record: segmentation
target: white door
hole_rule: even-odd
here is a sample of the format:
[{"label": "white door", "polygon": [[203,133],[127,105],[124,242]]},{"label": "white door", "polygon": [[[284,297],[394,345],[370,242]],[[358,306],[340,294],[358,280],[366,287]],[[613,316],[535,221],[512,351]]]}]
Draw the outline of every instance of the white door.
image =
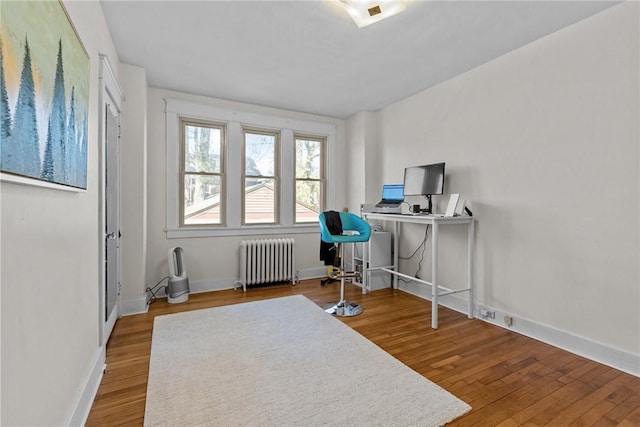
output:
[{"label": "white door", "polygon": [[111,104],[107,104],[105,110],[105,210],[105,278],[104,300],[105,304],[105,322],[111,325],[107,333],[109,335],[117,317],[117,304],[119,292],[119,241],[120,237],[119,224],[119,178],[118,174],[119,152],[119,134],[118,113]]},{"label": "white door", "polygon": [[101,84],[100,97],[100,187],[100,211],[99,232],[100,240],[99,303],[100,345],[106,345],[119,314],[120,272],[120,181],[119,155],[120,135],[119,128],[121,111],[122,93],[110,66],[106,56],[101,55],[100,80]]},{"label": "white door", "polygon": [[107,102],[104,109],[105,114],[104,121],[105,125],[104,144],[104,219],[104,270],[102,297],[104,312],[102,342],[106,343],[112,331],[118,316],[118,300],[120,288],[120,268],[119,245],[120,240],[119,217],[119,114],[112,104]]}]

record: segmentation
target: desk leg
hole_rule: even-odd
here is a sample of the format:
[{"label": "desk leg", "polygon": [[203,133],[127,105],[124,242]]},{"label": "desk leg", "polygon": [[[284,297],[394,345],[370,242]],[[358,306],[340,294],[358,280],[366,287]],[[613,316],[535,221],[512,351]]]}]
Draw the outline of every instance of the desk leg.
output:
[{"label": "desk leg", "polygon": [[434,221],[432,227],[432,297],[432,328],[437,330],[438,326],[438,295],[439,291],[438,286],[438,242],[438,225],[437,221]]},{"label": "desk leg", "polygon": [[475,237],[474,232],[474,219],[471,219],[468,225],[468,286],[469,290],[468,313],[468,318],[473,320],[474,316],[474,279],[473,281],[474,272],[473,268],[474,264],[474,241]]},{"label": "desk leg", "polygon": [[[399,251],[398,247],[399,245],[398,240],[399,242],[400,225],[399,221],[394,221],[394,234],[393,238],[394,242],[393,251],[394,252],[393,259],[393,265],[394,265],[393,269],[395,272],[399,272]],[[393,274],[392,283],[392,289],[398,289],[398,276],[395,274]]]},{"label": "desk leg", "polygon": [[[368,290],[367,286],[368,286],[369,282],[368,277],[369,276],[368,271],[368,264],[370,249],[370,241],[362,243],[362,260],[361,275],[360,280],[362,287],[362,294],[367,294]],[[356,249],[356,244],[354,244],[353,248],[354,254]],[[354,258],[354,266],[355,264],[355,256]]]}]

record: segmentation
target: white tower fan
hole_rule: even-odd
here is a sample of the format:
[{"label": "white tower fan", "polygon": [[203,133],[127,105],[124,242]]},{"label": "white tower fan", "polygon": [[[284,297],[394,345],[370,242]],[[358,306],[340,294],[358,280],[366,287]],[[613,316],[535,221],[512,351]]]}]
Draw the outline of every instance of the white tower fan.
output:
[{"label": "white tower fan", "polygon": [[169,303],[179,303],[187,301],[189,297],[189,283],[183,257],[183,249],[179,247],[176,247],[168,250],[169,279],[166,291]]}]

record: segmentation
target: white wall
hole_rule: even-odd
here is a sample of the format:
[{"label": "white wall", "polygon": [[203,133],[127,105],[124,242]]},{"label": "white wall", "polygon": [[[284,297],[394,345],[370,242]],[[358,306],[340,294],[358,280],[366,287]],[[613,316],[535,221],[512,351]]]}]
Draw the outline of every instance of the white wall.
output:
[{"label": "white wall", "polygon": [[146,303],[144,292],[146,288],[147,222],[148,215],[147,208],[147,88],[146,71],[142,68],[122,63],[120,70],[123,90],[127,95],[121,117],[121,178],[122,184],[121,207],[121,254],[122,266],[121,277],[123,305],[120,310],[126,314],[143,311]]},{"label": "white wall", "polygon": [[349,177],[345,182],[347,193],[348,207],[353,212],[359,213],[360,204],[367,203],[376,203],[380,200],[382,184],[379,172],[380,168],[378,132],[378,114],[374,112],[361,112],[349,118],[347,125],[347,160],[349,171]]},{"label": "white wall", "polygon": [[[336,206],[328,206],[333,209],[340,209],[345,206],[345,189],[343,185],[345,173],[344,121],[335,119],[209,98],[165,90],[150,88],[148,94],[148,205],[147,286],[152,286],[168,274],[167,253],[169,248],[179,246],[184,249],[185,261],[192,292],[232,287],[239,274],[239,242],[253,236],[211,237],[167,239],[165,230],[166,222],[165,131],[165,98],[180,99],[204,105],[233,110],[332,124],[337,126],[336,180],[339,184],[336,190]],[[296,239],[296,270],[311,269],[324,266],[319,259],[319,231],[313,233],[286,235]],[[136,297],[127,290],[130,299]]]},{"label": "white wall", "polygon": [[90,57],[90,89],[88,131],[88,191],[78,193],[5,183],[1,183],[2,324],[2,364],[1,368],[2,406],[1,424],[14,426],[61,425],[82,421],[89,409],[86,405],[95,384],[89,384],[96,368],[103,368],[100,358],[105,356],[99,345],[98,274],[99,256],[98,199],[98,93],[99,53],[107,54],[117,74],[119,62],[98,2],[64,2],[67,10]]},{"label": "white wall", "polygon": [[367,189],[366,158],[365,115],[368,113],[362,112],[349,118],[346,129],[346,135],[348,142],[346,149],[346,158],[349,165],[349,178],[346,188],[350,211],[358,213],[359,205],[366,202],[366,187]]},{"label": "white wall", "polygon": [[[639,199],[639,65],[638,3],[630,2],[616,6],[519,49],[424,92],[389,107],[379,113],[383,179],[390,182],[402,179],[403,167],[445,160],[447,172],[446,191],[471,200],[477,221],[476,270],[477,302],[491,307],[525,320],[628,354],[637,361],[640,354]],[[454,231],[443,244],[453,250],[441,258],[446,279],[456,282],[456,264],[464,258],[463,249],[456,250],[465,235]],[[407,230],[408,242],[400,252],[404,256],[421,241],[423,230]],[[402,264],[406,271],[417,269],[417,261]],[[440,212],[444,210],[448,196],[438,198]],[[428,261],[420,274],[428,274],[430,267]]]}]

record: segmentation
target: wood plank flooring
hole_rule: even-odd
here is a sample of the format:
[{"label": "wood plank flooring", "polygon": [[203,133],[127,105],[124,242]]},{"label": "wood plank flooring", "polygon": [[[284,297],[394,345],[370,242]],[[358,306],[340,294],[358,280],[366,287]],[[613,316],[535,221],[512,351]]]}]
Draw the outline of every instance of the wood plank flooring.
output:
[{"label": "wood plank flooring", "polygon": [[[640,379],[540,342],[444,308],[440,310],[440,329],[430,329],[430,302],[400,291],[384,289],[362,296],[359,288],[347,285],[347,298],[363,305],[365,310],[360,316],[340,319],[410,367],[471,405],[473,410],[449,426],[640,426]],[[107,368],[89,416],[86,426],[141,426],[143,422],[153,320],[154,316],[297,294],[303,294],[321,306],[335,301],[339,293],[339,283],[334,283],[321,287],[318,280],[304,281],[293,287],[288,285],[241,291],[222,291],[191,295],[188,302],[170,305],[162,299],[151,305],[148,313],[119,319],[107,347]]]}]

